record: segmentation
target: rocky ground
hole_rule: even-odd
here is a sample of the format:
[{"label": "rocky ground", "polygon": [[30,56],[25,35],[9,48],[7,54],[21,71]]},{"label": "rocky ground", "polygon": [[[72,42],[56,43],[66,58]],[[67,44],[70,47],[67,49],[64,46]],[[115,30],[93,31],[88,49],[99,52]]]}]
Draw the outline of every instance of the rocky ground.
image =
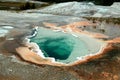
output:
[{"label": "rocky ground", "polygon": [[[67,3],[53,4],[53,5],[46,7],[38,9],[21,11],[11,11],[1,10],[0,13],[0,54],[0,80],[120,80],[120,69],[119,71],[120,63],[120,21],[119,23],[120,15],[119,3],[115,3],[111,6],[97,6],[91,3],[87,4],[88,3],[73,2],[69,2]],[[100,53],[99,51],[100,54],[92,56],[88,56],[84,59],[80,61],[75,62],[75,63],[70,65],[58,64],[54,64],[50,62],[46,63],[38,63],[39,59],[34,55],[29,57],[29,55],[22,55],[16,51],[16,48],[24,47],[28,49],[23,42],[23,40],[26,36],[30,34],[33,27],[33,26],[46,27],[48,28],[61,30],[65,31],[69,28],[74,32],[91,36],[91,37],[96,38],[105,42],[107,45]],[[57,28],[60,27],[62,28]]]}]

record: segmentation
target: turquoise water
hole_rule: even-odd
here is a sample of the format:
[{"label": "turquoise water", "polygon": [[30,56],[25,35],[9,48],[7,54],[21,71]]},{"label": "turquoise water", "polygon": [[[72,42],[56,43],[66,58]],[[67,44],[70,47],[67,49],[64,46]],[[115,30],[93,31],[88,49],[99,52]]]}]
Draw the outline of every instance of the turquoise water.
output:
[{"label": "turquoise water", "polygon": [[43,28],[42,27],[38,29],[38,33],[36,37],[32,38],[31,41],[37,43],[44,54],[45,57],[54,57],[56,61],[66,63],[70,63],[75,61],[76,59],[77,61],[77,57],[84,56],[88,54],[89,53],[88,48],[85,42],[83,41],[79,38],[75,37],[70,34],[61,32],[56,32],[49,29]]}]

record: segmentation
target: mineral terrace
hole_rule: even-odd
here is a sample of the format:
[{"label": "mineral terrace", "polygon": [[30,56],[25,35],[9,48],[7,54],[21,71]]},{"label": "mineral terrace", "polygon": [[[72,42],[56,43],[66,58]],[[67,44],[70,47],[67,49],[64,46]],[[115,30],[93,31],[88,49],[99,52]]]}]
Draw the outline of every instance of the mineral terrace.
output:
[{"label": "mineral terrace", "polygon": [[[101,6],[95,5],[91,3],[77,2],[70,2],[54,4],[50,4],[41,2],[42,3],[38,2],[29,2],[29,5],[33,7],[32,5],[36,6],[37,9],[21,10],[19,7],[10,9],[6,8],[4,10],[0,10],[0,80],[120,80],[120,23],[120,11],[119,7],[120,3],[115,3],[111,6]],[[13,2],[14,4],[18,3],[22,5],[26,5],[26,1],[22,4],[19,2]],[[8,3],[7,1],[4,5]],[[25,9],[27,8],[24,6]]]}]

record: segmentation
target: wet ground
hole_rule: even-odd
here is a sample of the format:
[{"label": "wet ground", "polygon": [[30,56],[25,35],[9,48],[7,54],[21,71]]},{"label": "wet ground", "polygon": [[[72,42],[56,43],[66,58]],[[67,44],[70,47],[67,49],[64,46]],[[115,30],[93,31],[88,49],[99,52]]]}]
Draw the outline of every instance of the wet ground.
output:
[{"label": "wet ground", "polygon": [[[120,27],[119,23],[114,23],[114,19],[110,17],[109,21],[104,18],[102,21],[98,18],[95,18],[94,21],[91,17],[90,19],[86,18],[82,18],[71,16],[64,16],[48,14],[34,13],[7,11],[0,11],[0,17],[1,15],[0,22],[0,52],[0,79],[3,80],[27,80],[25,79],[34,80],[38,80],[36,79],[45,80],[119,80],[120,78],[120,69],[119,71],[120,63],[120,33]],[[44,59],[39,56],[33,51],[30,50],[34,48],[38,49],[38,45],[37,47],[36,44],[32,43],[27,43],[25,37],[31,34],[32,29],[34,26],[38,26],[41,30],[41,28],[46,28],[50,30],[51,31],[55,30],[56,31],[64,32],[75,37],[76,36],[82,35],[91,37],[92,39],[96,39],[103,42],[107,44],[103,49],[99,51],[99,54],[95,55],[89,55],[77,61],[73,64],[68,65],[57,63],[55,63],[53,59],[50,58]],[[89,47],[92,47],[95,42],[90,43],[90,39],[86,39],[86,44],[87,42],[92,45]],[[51,44],[47,44],[48,46]],[[79,48],[78,51],[79,53]]]}]

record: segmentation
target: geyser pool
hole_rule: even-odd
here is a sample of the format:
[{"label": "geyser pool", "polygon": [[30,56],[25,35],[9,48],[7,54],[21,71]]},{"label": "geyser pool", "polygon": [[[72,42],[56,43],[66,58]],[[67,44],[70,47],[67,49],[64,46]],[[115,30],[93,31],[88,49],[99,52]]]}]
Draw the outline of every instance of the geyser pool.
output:
[{"label": "geyser pool", "polygon": [[[50,29],[44,28],[42,28],[42,27],[38,29],[38,33],[36,37],[32,38],[31,41],[37,43],[44,54],[45,57],[51,57],[55,58],[56,61],[66,63],[71,63],[77,60],[77,57],[85,56],[89,54],[89,53],[93,53],[99,50],[96,49],[95,51],[94,49],[92,50],[89,48],[92,46],[88,46],[87,43],[88,42],[83,41],[85,40],[78,37],[76,37],[68,33],[60,32],[61,31],[57,32]],[[97,47],[100,45],[94,45]],[[87,39],[86,37],[85,39]],[[89,42],[89,39],[88,40]]]}]

